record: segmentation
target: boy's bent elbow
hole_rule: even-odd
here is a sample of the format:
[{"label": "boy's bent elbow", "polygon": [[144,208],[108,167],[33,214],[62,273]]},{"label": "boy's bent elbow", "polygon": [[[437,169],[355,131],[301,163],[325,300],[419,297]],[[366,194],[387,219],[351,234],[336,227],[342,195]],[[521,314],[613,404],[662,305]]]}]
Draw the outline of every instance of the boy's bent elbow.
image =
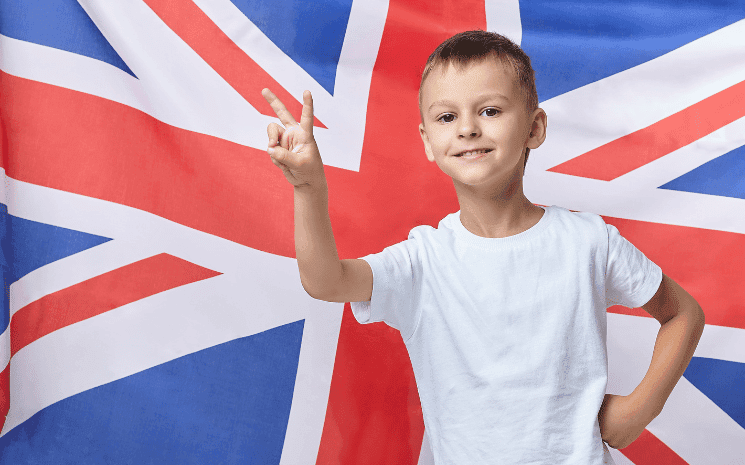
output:
[{"label": "boy's bent elbow", "polygon": [[372,292],[373,276],[371,267],[365,260],[359,259],[341,259],[338,273],[333,273],[323,276],[312,275],[306,276],[301,269],[301,282],[306,292],[312,297],[318,300],[341,303],[363,301],[370,301]]},{"label": "boy's bent elbow", "polygon": [[319,280],[319,276],[314,276],[313,279],[306,278],[301,270],[301,284],[308,295],[315,299],[330,302],[338,302],[335,296],[334,288],[338,286],[333,286],[328,283],[334,279]]},{"label": "boy's bent elbow", "polygon": [[323,300],[323,293],[319,291],[320,290],[315,287],[306,281],[308,280],[303,279],[301,272],[301,283],[303,288],[308,295],[313,298],[319,300]]},{"label": "boy's bent elbow", "polygon": [[329,296],[327,292],[320,291],[311,287],[307,285],[301,279],[301,283],[304,289],[309,296],[315,299],[330,302],[334,302]]}]

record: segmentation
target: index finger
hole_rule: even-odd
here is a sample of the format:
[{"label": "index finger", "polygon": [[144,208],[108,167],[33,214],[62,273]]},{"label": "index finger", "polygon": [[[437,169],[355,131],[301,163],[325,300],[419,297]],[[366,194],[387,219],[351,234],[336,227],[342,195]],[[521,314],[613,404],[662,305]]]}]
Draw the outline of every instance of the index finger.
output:
[{"label": "index finger", "polygon": [[303,94],[303,104],[300,124],[301,128],[307,132],[312,134],[313,129],[314,115],[313,102],[311,93],[309,90],[305,90]]},{"label": "index finger", "polygon": [[271,92],[268,88],[264,88],[261,93],[270,105],[279,119],[286,127],[290,125],[297,124],[296,120],[277,96]]}]

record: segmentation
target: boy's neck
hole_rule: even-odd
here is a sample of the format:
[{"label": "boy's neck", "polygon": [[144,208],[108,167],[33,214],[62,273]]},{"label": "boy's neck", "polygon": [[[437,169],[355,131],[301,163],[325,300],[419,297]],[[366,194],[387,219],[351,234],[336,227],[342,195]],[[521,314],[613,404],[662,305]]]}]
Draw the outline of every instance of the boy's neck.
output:
[{"label": "boy's neck", "polygon": [[461,211],[460,216],[461,222],[466,229],[475,235],[488,238],[502,238],[518,234],[535,225],[541,218],[544,212],[542,208],[531,203],[524,194],[522,188],[522,178],[504,191],[496,193],[485,193],[476,191],[467,186],[455,186]]}]

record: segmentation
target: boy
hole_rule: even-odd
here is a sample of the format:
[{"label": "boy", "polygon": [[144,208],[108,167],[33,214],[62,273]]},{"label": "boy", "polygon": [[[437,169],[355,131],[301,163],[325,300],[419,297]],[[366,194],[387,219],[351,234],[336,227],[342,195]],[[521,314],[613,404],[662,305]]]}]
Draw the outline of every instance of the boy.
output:
[{"label": "boy", "polygon": [[[339,260],[328,215],[327,185],[320,156],[312,135],[313,110],[310,92],[306,91],[300,125],[269,90],[262,91],[285,127],[272,123],[268,128],[270,157],[294,187],[296,252],[303,288],[316,299],[350,303],[359,323],[383,321],[401,332],[412,362],[433,455],[437,464],[613,464],[604,442],[617,449],[629,445],[658,414],[691,358],[704,327],[704,315],[696,301],[598,215],[533,205],[523,194],[522,179],[529,150],[539,148],[546,136],[547,114],[539,108],[530,60],[518,46],[498,34],[470,30],[448,39],[428,58],[420,88],[421,135],[427,157],[452,179],[461,210],[446,216],[436,228],[421,226],[412,229],[407,240],[360,259]],[[606,395],[606,308],[614,304],[643,308],[662,323],[650,368],[639,386],[628,396]]]}]

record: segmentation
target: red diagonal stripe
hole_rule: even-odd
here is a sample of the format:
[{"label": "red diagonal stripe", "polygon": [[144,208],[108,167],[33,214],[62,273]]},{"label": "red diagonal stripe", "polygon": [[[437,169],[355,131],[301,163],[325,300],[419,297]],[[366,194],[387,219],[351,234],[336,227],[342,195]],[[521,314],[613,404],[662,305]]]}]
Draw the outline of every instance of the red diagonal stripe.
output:
[{"label": "red diagonal stripe", "polygon": [[634,442],[624,449],[619,450],[636,465],[688,465],[688,463],[649,431],[645,429],[640,436]]},{"label": "red diagonal stripe", "polygon": [[[275,113],[260,93],[264,87],[270,88],[282,101],[299,122],[303,104],[296,99],[244,52],[218,27],[210,19],[196,4],[189,0],[145,0],[146,4],[186,43],[251,105],[264,115],[275,116]],[[314,126],[326,128],[318,119],[314,117]]]},{"label": "red diagonal stripe", "polygon": [[647,164],[693,142],[736,120],[745,116],[745,80],[683,110],[640,130],[627,135],[549,169],[548,171],[601,180],[609,181]]},{"label": "red diagonal stripe", "polygon": [[163,253],[108,272],[41,298],[18,310],[12,317],[10,326],[11,356],[30,343],[54,331],[122,306],[173,288],[219,275],[220,273],[207,269],[173,256]]},{"label": "red diagonal stripe", "polygon": [[[294,257],[293,214],[293,192],[280,170],[272,164],[266,151],[251,148],[218,138],[173,127],[131,107],[88,94],[12,76],[0,71],[0,147],[2,154],[0,160],[8,176],[29,183],[105,200],[143,210],[192,228],[225,238],[240,244],[279,255]],[[329,172],[340,169],[325,167]]]}]

